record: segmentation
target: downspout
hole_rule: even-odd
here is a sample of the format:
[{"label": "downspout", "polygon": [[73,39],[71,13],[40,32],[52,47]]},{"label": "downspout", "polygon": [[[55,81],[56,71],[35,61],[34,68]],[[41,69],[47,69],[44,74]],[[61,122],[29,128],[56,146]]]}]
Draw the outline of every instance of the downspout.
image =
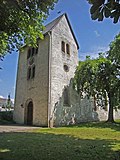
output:
[{"label": "downspout", "polygon": [[50,120],[51,116],[50,118],[51,104],[51,63],[52,57],[51,59],[52,53],[52,36],[51,32],[52,31],[48,32],[49,38],[49,43],[48,47],[49,45],[48,49],[48,53],[49,51],[48,56],[48,128],[51,127]]}]

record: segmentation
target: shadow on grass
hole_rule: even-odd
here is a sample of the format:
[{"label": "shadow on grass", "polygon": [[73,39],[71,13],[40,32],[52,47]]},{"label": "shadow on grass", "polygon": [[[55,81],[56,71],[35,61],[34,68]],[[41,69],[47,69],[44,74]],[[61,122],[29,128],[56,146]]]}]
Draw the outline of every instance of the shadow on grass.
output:
[{"label": "shadow on grass", "polygon": [[69,135],[56,135],[49,133],[1,133],[0,136],[0,160],[120,160],[120,151],[113,151],[112,148],[115,144],[114,141],[104,140],[94,139],[96,140],[81,139],[75,138]]}]

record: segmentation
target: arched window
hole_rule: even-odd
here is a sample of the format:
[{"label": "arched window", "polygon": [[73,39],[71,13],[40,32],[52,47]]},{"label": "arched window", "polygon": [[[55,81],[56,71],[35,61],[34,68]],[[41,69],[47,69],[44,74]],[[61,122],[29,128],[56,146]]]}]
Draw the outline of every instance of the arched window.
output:
[{"label": "arched window", "polygon": [[66,44],[66,52],[69,56],[70,54],[70,48],[69,44]]},{"label": "arched window", "polygon": [[29,58],[34,56],[34,55],[38,53],[38,47],[36,48],[32,47],[31,49],[31,46],[28,50],[27,57],[28,60]]},{"label": "arched window", "polygon": [[31,67],[29,67],[28,69],[27,76],[28,81],[31,77]]},{"label": "arched window", "polygon": [[38,48],[37,46],[35,53],[36,55],[38,52]]},{"label": "arched window", "polygon": [[66,106],[70,106],[69,99],[69,97],[68,88],[65,88],[64,91],[63,96],[64,94],[64,105]]},{"label": "arched window", "polygon": [[35,64],[32,68],[32,78],[36,77],[35,76]]},{"label": "arched window", "polygon": [[31,56],[31,48],[29,48],[28,51],[27,56],[27,58],[28,60]]},{"label": "arched window", "polygon": [[34,56],[35,50],[34,46],[31,50],[32,50],[31,53],[32,51],[32,55],[30,56]]},{"label": "arched window", "polygon": [[64,53],[65,51],[65,42],[63,40],[61,43],[61,49]]}]

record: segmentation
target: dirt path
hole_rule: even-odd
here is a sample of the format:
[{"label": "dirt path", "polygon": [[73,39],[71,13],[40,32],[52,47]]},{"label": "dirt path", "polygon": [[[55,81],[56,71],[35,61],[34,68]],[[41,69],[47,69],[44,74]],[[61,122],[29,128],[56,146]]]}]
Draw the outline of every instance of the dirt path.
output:
[{"label": "dirt path", "polygon": [[14,125],[0,125],[0,133],[7,132],[24,132],[29,131],[35,129],[39,129],[40,127],[24,126]]}]

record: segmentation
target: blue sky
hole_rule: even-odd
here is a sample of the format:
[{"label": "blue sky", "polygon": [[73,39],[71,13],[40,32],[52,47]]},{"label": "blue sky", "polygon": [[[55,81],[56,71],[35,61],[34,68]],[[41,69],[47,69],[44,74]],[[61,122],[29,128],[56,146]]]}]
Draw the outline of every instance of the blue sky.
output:
[{"label": "blue sky", "polygon": [[[106,19],[102,22],[95,21],[91,20],[89,12],[90,5],[87,2],[87,0],[59,0],[57,4],[55,5],[55,9],[52,11],[50,11],[50,15],[45,23],[47,23],[59,16],[58,12],[61,11],[61,15],[63,13],[67,13],[69,19],[79,44],[80,45],[79,56],[80,59],[84,59],[86,55],[91,55],[92,57],[96,57],[98,52],[105,51],[107,50],[110,43],[114,38],[116,34],[118,34],[120,28],[120,24],[113,24],[112,20],[110,19]],[[0,96],[6,97],[9,93],[11,94],[11,98],[14,99],[15,93],[15,86],[17,69],[18,55],[18,53],[14,52],[11,55],[9,54],[5,57],[4,62],[0,61],[0,66],[4,69],[0,70]]]}]

